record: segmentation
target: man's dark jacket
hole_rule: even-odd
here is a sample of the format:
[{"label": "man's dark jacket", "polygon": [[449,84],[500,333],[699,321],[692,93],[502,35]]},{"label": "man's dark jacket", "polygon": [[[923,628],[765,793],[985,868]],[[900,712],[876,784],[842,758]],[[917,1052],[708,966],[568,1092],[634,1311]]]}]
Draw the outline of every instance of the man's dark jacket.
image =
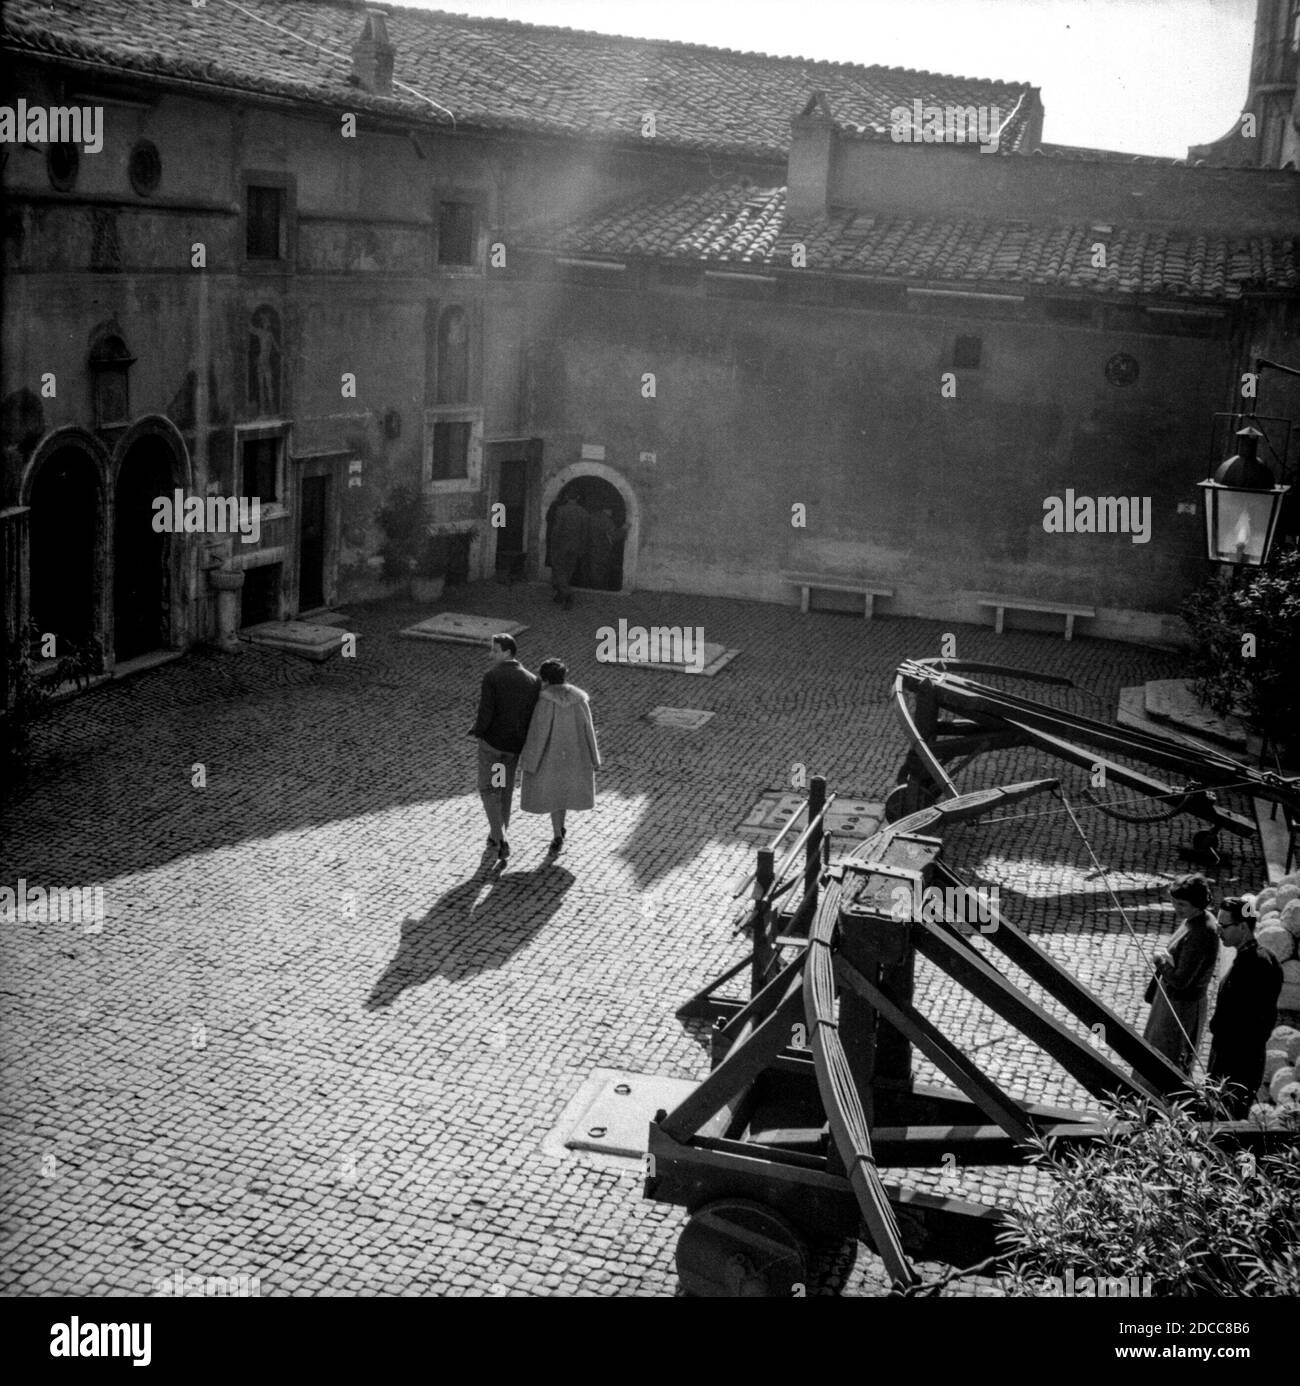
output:
[{"label": "man's dark jacket", "polygon": [[1263,1048],[1276,1023],[1276,1005],[1283,979],[1281,964],[1273,954],[1261,948],[1252,937],[1238,949],[1233,964],[1219,989],[1217,1003],[1209,1028],[1216,1041],[1226,1050]]},{"label": "man's dark jacket", "polygon": [[589,518],[585,509],[575,501],[569,500],[559,507],[554,515],[550,543],[550,552],[556,555],[576,555],[581,553],[587,545],[589,534]]},{"label": "man's dark jacket", "polygon": [[471,734],[500,751],[517,754],[523,749],[533,711],[537,703],[541,685],[539,677],[524,668],[516,658],[495,664],[483,677],[477,719]]}]

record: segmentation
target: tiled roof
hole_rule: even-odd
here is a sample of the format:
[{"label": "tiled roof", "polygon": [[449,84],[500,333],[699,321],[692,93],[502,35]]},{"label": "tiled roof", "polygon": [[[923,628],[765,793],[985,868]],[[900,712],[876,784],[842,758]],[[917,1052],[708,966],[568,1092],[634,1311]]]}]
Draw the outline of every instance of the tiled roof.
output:
[{"label": "tiled roof", "polygon": [[[1001,150],[1014,151],[1024,143],[1039,102],[1036,89],[1025,84],[947,76],[905,69],[767,56],[666,41],[633,39],[381,5],[396,53],[395,78],[429,99],[398,88],[392,98],[373,97],[349,83],[352,49],[364,22],[365,8],[351,0],[207,0],[201,8],[179,0],[3,0],[4,40],[11,49],[98,63],[125,72],[150,74],[337,105],[349,109],[398,111],[447,125],[451,111],[459,125],[643,141],[642,116],[652,110],[659,145],[768,158],[784,158],[790,143],[789,121],[816,89],[824,92],[837,119],[851,132],[888,139],[889,110],[919,98],[926,105],[984,105],[1019,111],[1002,135]],[[743,29],[744,7],[736,11],[737,29]]]},{"label": "tiled roof", "polygon": [[807,270],[941,284],[976,286],[1038,286],[1044,289],[1224,301],[1237,299],[1246,291],[1300,291],[1300,237],[1252,235],[1233,237],[1115,226],[1106,236],[1108,268],[1092,268],[1092,248],[1099,234],[1087,224],[1037,225],[1011,220],[923,219],[845,211],[794,229],[786,226],[784,187],[757,188],[735,180],[667,198],[647,196],[602,210],[580,221],[542,220],[521,223],[510,236],[522,249],[592,257],[647,257],[763,270],[791,268],[794,242],[806,245]]}]

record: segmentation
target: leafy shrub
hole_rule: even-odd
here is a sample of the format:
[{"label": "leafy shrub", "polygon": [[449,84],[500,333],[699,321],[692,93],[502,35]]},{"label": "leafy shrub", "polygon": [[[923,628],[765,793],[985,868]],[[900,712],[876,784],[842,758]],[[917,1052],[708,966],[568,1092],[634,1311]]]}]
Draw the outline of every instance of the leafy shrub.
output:
[{"label": "leafy shrub", "polygon": [[1012,1295],[1042,1294],[1041,1277],[1150,1277],[1152,1296],[1294,1296],[1300,1293],[1300,1144],[1280,1131],[1274,1149],[1254,1155],[1213,1140],[1200,1124],[1192,1100],[1167,1104],[1141,1099],[1108,1103],[1104,1139],[1092,1145],[1057,1151],[1038,1141],[1032,1162],[1050,1175],[1054,1187],[1049,1201],[1008,1214],[999,1238],[1014,1259],[1004,1285]]},{"label": "leafy shrub", "polygon": [[386,582],[393,583],[408,581],[427,548],[428,506],[426,498],[416,486],[398,485],[389,492],[386,502],[377,513],[377,519],[385,537],[379,548],[383,563],[383,577]]},{"label": "leafy shrub", "polygon": [[[1190,596],[1182,611],[1195,641],[1189,668],[1197,698],[1219,715],[1238,711],[1287,754],[1300,753],[1300,545],[1277,550],[1265,568],[1252,570],[1245,581],[1234,587],[1215,577]],[[1255,637],[1254,655],[1244,653],[1246,635]]]},{"label": "leafy shrub", "polygon": [[32,651],[39,648],[43,633],[30,621],[23,635],[9,643],[6,653],[5,685],[7,706],[4,710],[0,735],[0,752],[11,765],[23,765],[29,757],[31,728],[45,714],[57,693],[70,684],[79,688],[87,687],[92,677],[103,672],[104,662],[101,644],[93,635],[79,642],[60,638],[64,653],[52,664],[34,659]]}]

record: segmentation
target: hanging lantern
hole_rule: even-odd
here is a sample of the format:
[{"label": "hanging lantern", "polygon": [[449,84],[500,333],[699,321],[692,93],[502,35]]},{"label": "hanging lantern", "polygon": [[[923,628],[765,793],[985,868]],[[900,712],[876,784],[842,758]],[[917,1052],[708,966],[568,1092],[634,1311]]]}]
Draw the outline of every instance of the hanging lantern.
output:
[{"label": "hanging lantern", "polygon": [[1268,557],[1284,498],[1290,487],[1276,484],[1271,469],[1258,459],[1258,446],[1263,434],[1251,424],[1237,431],[1238,452],[1220,465],[1210,479],[1198,483],[1204,493],[1207,555],[1211,561],[1248,566],[1261,566]]}]

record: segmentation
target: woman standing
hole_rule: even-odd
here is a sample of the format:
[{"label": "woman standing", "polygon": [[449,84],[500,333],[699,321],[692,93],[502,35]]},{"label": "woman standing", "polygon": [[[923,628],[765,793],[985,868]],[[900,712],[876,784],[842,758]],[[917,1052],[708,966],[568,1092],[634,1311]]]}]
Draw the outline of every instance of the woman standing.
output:
[{"label": "woman standing", "polygon": [[1216,971],[1219,949],[1217,933],[1206,912],[1210,897],[1209,885],[1203,876],[1194,875],[1178,878],[1168,891],[1179,925],[1167,947],[1156,953],[1156,973],[1147,989],[1146,998],[1152,1006],[1144,1032],[1145,1039],[1185,1072],[1190,1072],[1206,1019],[1208,986]]},{"label": "woman standing", "polygon": [[565,844],[565,812],[591,810],[594,806],[594,772],[601,764],[587,693],[566,683],[567,667],[556,659],[547,659],[538,670],[543,684],[519,763],[522,774],[520,809],[528,813],[550,813],[554,831],[549,852],[557,854]]}]

